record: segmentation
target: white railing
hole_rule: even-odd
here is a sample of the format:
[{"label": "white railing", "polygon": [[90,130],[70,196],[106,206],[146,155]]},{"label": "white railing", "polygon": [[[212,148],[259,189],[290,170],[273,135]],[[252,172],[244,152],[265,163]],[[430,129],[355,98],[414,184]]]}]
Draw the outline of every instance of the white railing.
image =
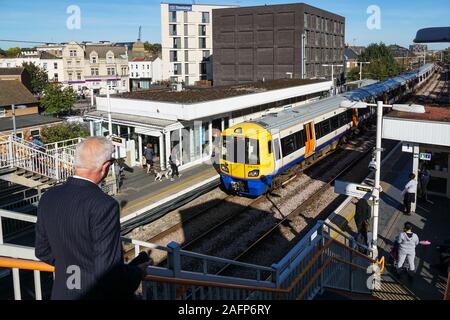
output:
[{"label": "white railing", "polygon": [[74,170],[73,163],[60,159],[54,156],[25,145],[11,139],[9,149],[11,150],[9,156],[10,166],[19,168],[59,181],[64,181],[69,177],[73,175]]}]

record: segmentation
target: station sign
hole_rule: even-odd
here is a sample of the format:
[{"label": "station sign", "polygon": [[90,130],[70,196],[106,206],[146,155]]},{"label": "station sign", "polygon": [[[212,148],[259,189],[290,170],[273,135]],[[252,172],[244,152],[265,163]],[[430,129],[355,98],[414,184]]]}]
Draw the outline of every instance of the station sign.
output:
[{"label": "station sign", "polygon": [[373,191],[373,187],[352,183],[351,183],[344,181],[336,180],[335,183],[334,188],[334,192],[336,193],[354,197],[361,199],[364,199],[369,200],[372,196]]},{"label": "station sign", "polygon": [[405,143],[403,144],[402,145],[402,152],[413,153],[413,144]]},{"label": "station sign", "polygon": [[421,153],[420,152],[419,157],[420,160],[429,161],[431,160],[431,153]]},{"label": "station sign", "polygon": [[111,136],[111,140],[113,145],[117,147],[126,148],[126,140],[127,139],[116,136]]}]

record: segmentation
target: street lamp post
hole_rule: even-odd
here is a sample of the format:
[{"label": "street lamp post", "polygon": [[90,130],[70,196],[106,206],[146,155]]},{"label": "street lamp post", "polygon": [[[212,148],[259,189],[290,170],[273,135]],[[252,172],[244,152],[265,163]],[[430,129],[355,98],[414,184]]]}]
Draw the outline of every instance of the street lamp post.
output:
[{"label": "street lamp post", "polygon": [[17,135],[16,121],[15,106],[16,105],[12,104],[12,113],[13,129],[13,134],[15,138]]},{"label": "street lamp post", "polygon": [[383,110],[384,107],[389,107],[395,110],[406,112],[421,113],[426,113],[423,105],[407,105],[395,104],[393,105],[383,104],[383,101],[377,101],[377,104],[373,104],[362,102],[357,102],[343,101],[340,107],[347,108],[356,108],[377,107],[377,126],[376,137],[375,160],[375,173],[374,186],[372,196],[374,205],[373,206],[373,232],[371,245],[373,254],[373,258],[378,258],[378,252],[377,246],[378,230],[379,206],[381,188],[380,180],[381,172],[381,154],[382,150],[381,146],[382,138],[382,132]]},{"label": "street lamp post", "polygon": [[322,66],[327,67],[331,67],[331,72],[332,88],[332,95],[335,95],[335,89],[334,72],[334,67],[343,67],[343,65],[331,64],[322,64]]},{"label": "street lamp post", "polygon": [[357,62],[360,66],[360,70],[359,75],[360,73],[360,82],[362,79],[362,65],[365,64],[370,64],[370,62]]}]

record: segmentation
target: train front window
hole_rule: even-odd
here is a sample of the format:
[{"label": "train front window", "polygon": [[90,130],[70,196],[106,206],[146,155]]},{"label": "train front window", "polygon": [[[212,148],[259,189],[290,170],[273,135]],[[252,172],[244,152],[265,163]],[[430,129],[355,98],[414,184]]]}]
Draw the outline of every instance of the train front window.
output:
[{"label": "train front window", "polygon": [[223,160],[235,163],[256,165],[260,163],[260,158],[259,141],[255,139],[251,139],[242,137],[236,137],[226,136],[223,141],[222,156]]},{"label": "train front window", "polygon": [[246,164],[255,165],[259,164],[259,152],[259,142],[258,140],[246,138],[246,149],[247,151]]}]

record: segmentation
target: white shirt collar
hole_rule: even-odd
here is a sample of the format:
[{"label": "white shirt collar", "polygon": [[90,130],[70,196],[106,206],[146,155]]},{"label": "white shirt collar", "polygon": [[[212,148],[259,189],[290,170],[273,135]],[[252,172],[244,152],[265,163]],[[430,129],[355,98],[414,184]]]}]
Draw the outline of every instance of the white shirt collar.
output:
[{"label": "white shirt collar", "polygon": [[91,180],[90,179],[75,175],[74,174],[73,178],[83,180],[88,181],[94,184],[99,185],[97,184]]}]

